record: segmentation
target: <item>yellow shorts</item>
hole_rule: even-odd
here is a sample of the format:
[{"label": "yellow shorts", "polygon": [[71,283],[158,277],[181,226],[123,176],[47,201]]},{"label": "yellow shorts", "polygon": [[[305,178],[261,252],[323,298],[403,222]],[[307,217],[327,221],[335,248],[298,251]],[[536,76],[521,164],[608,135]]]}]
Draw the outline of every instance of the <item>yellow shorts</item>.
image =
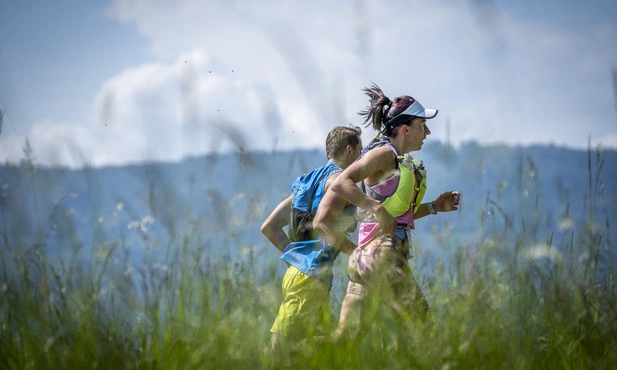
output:
[{"label": "yellow shorts", "polygon": [[282,288],[283,300],[271,331],[284,337],[297,340],[316,335],[323,335],[330,332],[329,327],[333,322],[333,318],[329,310],[329,287],[319,280],[309,276],[291,265],[284,274]]}]

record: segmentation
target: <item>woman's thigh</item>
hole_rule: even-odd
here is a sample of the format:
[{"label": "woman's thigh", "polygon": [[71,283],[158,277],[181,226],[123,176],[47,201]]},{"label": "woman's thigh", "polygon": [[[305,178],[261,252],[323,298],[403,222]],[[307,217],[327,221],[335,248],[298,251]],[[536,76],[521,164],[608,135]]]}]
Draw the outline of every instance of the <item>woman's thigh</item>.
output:
[{"label": "woman's thigh", "polygon": [[350,284],[347,292],[366,300],[370,297],[378,296],[380,302],[392,307],[395,312],[404,317],[413,317],[417,316],[425,317],[428,310],[428,304],[407,262],[407,253],[401,240],[394,236],[384,235],[376,239],[364,248],[355,250],[349,261],[349,272]]}]

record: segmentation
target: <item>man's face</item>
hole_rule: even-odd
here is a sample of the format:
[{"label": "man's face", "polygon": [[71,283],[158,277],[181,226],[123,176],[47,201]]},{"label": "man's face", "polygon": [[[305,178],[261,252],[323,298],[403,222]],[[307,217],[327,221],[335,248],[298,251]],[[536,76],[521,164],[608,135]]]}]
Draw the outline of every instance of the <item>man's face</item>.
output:
[{"label": "man's face", "polygon": [[357,144],[352,156],[353,158],[352,162],[356,160],[360,155],[363,148],[362,141],[360,140],[358,144]]},{"label": "man's face", "polygon": [[360,140],[358,144],[355,147],[355,148],[348,145],[346,153],[346,167],[352,164],[360,155],[363,148],[362,141]]}]

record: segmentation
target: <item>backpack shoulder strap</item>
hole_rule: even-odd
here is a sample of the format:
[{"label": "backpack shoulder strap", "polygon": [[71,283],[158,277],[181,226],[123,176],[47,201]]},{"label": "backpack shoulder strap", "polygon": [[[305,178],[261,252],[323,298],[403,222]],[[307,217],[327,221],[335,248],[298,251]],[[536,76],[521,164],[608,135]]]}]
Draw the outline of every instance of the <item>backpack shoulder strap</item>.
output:
[{"label": "backpack shoulder strap", "polygon": [[[313,183],[308,195],[308,200],[307,213],[312,215],[312,208],[314,197],[318,187],[324,179],[334,173],[343,171],[335,164],[330,166],[330,168],[325,169],[317,181]],[[289,224],[290,230],[293,229],[294,221],[294,204],[296,196],[300,188],[300,184],[299,183],[292,195],[292,200],[290,208],[290,216],[289,218],[290,222]],[[303,174],[303,175],[295,181],[301,182],[306,178],[307,174]]]},{"label": "backpack shoulder strap", "polygon": [[[337,172],[341,172],[342,171],[337,165],[333,165],[329,169],[325,171],[316,183],[310,194],[307,210],[310,213],[312,213],[312,205],[315,193],[316,193],[317,189],[323,180],[327,177],[329,178],[331,175]],[[325,183],[324,186],[325,188]]]}]

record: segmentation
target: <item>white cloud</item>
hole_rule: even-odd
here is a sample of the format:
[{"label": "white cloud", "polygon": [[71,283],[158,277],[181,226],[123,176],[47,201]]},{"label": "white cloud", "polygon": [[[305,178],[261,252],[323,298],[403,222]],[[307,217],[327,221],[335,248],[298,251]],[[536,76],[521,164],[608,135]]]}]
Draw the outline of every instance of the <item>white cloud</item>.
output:
[{"label": "white cloud", "polygon": [[[432,138],[445,140],[445,120],[452,120],[451,141],[455,144],[469,140],[517,144],[550,143],[586,149],[588,137],[606,147],[617,147],[617,122],[609,67],[617,65],[617,27],[616,23],[572,24],[550,18],[551,12],[531,17],[507,9],[474,2],[418,1],[276,1],[182,1],[116,0],[108,12],[118,20],[132,24],[149,40],[151,50],[159,61],[127,69],[104,83],[95,100],[95,111],[86,126],[42,123],[29,132],[33,146],[59,142],[42,138],[55,131],[58,137],[70,137],[94,165],[151,159],[174,160],[188,154],[200,154],[214,150],[235,150],[238,144],[251,149],[272,149],[276,137],[279,149],[322,147],[327,131],[336,124],[361,123],[356,114],[367,102],[360,89],[374,80],[391,97],[407,94],[417,97],[424,105],[440,109],[440,116],[431,124]],[[11,154],[0,154],[0,160],[15,157],[25,138],[0,138],[3,147],[8,141]],[[371,129],[365,129],[365,141],[375,135]]]},{"label": "white cloud", "polygon": [[[155,63],[126,70],[104,84],[95,100],[96,109],[89,125],[83,126],[49,122],[35,124],[28,135],[40,163],[47,164],[65,163],[74,166],[80,166],[87,162],[95,166],[150,160],[180,160],[183,156],[207,153],[213,150],[224,151],[246,149],[273,150],[274,138],[278,137],[278,148],[312,148],[321,146],[328,129],[326,125],[314,124],[319,122],[297,92],[290,92],[290,96],[275,97],[269,84],[244,77],[241,72],[209,70],[216,61],[203,50],[195,50],[189,54],[179,56],[174,63]],[[7,141],[11,146],[6,159],[17,160],[22,157],[21,151],[25,138],[13,138]],[[283,122],[281,116],[285,116],[285,127],[276,126],[276,120]]]},{"label": "white cloud", "polygon": [[[111,7],[118,18],[136,25],[151,41],[152,48],[162,57],[171,56],[183,49],[201,45],[227,66],[238,66],[250,80],[266,73],[274,77],[263,82],[277,86],[273,97],[280,100],[290,90],[298,89],[304,93],[305,106],[310,106],[320,119],[332,125],[333,118],[346,122],[358,122],[355,113],[364,106],[365,100],[359,90],[371,80],[377,82],[392,95],[413,94],[427,104],[440,108],[442,115],[433,125],[435,133],[444,136],[443,124],[445,116],[453,119],[452,139],[454,143],[474,139],[482,142],[537,143],[551,142],[576,147],[586,147],[589,134],[598,141],[617,130],[609,67],[617,63],[617,29],[615,24],[566,24],[550,17],[550,12],[531,18],[507,12],[491,3],[405,1],[327,2],[268,1],[259,3],[240,1],[203,2],[187,0],[175,7],[163,2],[133,2],[119,0]],[[339,106],[332,107],[333,96],[339,96]]]}]

